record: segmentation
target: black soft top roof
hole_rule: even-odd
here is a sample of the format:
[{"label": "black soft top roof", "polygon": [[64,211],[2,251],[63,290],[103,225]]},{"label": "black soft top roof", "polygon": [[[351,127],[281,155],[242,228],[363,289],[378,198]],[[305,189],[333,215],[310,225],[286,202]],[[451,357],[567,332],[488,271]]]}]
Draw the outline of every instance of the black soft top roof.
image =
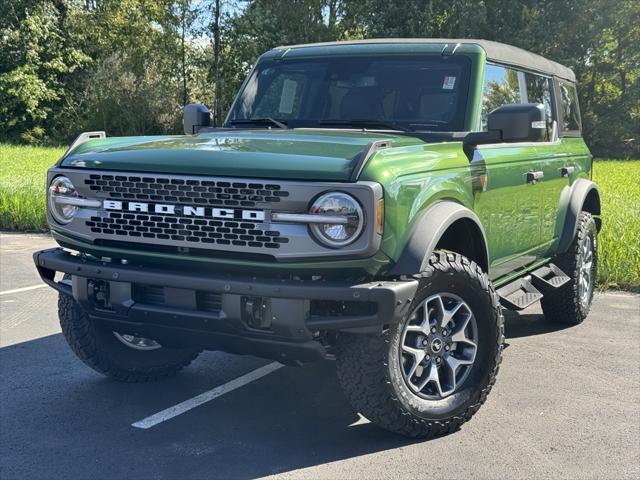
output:
[{"label": "black soft top roof", "polygon": [[570,68],[520,48],[497,42],[478,39],[409,38],[392,38],[390,39],[374,39],[292,45],[277,47],[277,49],[294,49],[315,47],[364,44],[414,44],[418,43],[433,44],[442,44],[444,48],[454,47],[455,52],[455,45],[477,45],[485,51],[488,60],[559,77],[575,83],[575,74]]}]

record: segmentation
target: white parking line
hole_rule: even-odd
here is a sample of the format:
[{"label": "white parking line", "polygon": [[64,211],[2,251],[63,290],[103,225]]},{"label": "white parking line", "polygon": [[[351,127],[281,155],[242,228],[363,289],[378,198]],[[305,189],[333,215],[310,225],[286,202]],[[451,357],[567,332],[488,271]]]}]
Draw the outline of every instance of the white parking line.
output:
[{"label": "white parking line", "polygon": [[616,297],[631,298],[635,296],[633,293],[629,292],[615,292],[603,291],[605,292],[600,292],[600,295],[605,296]]},{"label": "white parking line", "polygon": [[47,285],[43,283],[43,284],[25,287],[9,290],[4,291],[0,292],[0,296],[2,295],[6,295],[24,292],[33,290],[41,288],[47,287]]},{"label": "white parking line", "polygon": [[168,408],[146,418],[132,424],[133,427],[144,429],[148,429],[158,424],[171,419],[192,409],[261,378],[285,366],[277,362],[273,362],[248,373],[204,393]]}]

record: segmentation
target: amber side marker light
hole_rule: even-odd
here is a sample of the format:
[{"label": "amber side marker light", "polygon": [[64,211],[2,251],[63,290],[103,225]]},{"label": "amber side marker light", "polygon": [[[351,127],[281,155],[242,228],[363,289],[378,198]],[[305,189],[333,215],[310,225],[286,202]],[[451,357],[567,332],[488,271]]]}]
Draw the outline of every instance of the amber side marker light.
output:
[{"label": "amber side marker light", "polygon": [[376,233],[381,234],[383,233],[384,217],[384,204],[383,199],[379,199],[376,203],[375,215],[376,223]]}]

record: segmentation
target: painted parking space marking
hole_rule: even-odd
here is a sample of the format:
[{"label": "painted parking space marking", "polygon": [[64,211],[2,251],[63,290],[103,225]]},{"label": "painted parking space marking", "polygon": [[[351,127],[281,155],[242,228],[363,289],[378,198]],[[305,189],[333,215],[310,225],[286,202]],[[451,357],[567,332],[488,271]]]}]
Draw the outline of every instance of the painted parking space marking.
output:
[{"label": "painted parking space marking", "polygon": [[19,293],[38,289],[43,288],[48,286],[49,285],[43,283],[43,284],[36,285],[25,287],[9,290],[4,291],[0,292],[0,296],[2,295],[6,295]]},{"label": "painted parking space marking", "polygon": [[606,294],[606,296],[614,297],[633,298],[635,295],[631,292],[615,292],[605,291],[607,292],[599,293],[599,295]]},{"label": "painted parking space marking", "polygon": [[215,388],[159,412],[132,424],[133,428],[148,429],[154,426],[171,419],[203,404],[208,402],[272,373],[285,366],[277,362],[273,362],[250,372]]}]

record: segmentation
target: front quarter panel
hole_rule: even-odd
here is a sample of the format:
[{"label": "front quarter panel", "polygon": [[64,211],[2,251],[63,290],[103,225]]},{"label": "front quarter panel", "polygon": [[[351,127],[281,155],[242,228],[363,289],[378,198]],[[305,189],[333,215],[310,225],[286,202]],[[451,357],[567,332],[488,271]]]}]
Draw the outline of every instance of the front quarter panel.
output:
[{"label": "front quarter panel", "polygon": [[369,161],[360,179],[381,183],[384,191],[385,211],[384,232],[381,250],[395,262],[399,260],[407,244],[415,224],[429,206],[440,200],[449,200],[471,209],[473,201],[469,162],[462,149],[462,143],[456,142],[400,147],[393,147],[381,150]]}]

